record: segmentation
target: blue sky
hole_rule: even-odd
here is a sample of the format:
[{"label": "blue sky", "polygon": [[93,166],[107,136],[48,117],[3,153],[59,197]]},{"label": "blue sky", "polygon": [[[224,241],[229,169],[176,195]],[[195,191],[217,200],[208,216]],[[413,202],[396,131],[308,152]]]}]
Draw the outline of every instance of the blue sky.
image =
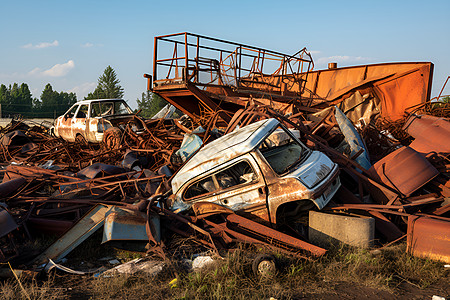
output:
[{"label": "blue sky", "polygon": [[[136,108],[136,100],[147,87],[143,74],[152,72],[153,37],[178,32],[190,32],[291,54],[305,47],[311,52],[317,69],[322,69],[331,61],[338,62],[339,67],[363,64],[409,61],[431,61],[435,64],[432,96],[436,96],[450,72],[450,0],[432,1],[263,1],[140,1],[136,0],[120,1],[111,0],[45,1],[0,0],[0,83],[8,85],[15,82],[28,84],[34,97],[39,97],[46,84],[50,83],[56,91],[76,92],[79,100],[95,89],[98,78],[109,64],[114,68],[125,91],[125,98],[132,107]],[[450,83],[443,93],[450,94]]]}]

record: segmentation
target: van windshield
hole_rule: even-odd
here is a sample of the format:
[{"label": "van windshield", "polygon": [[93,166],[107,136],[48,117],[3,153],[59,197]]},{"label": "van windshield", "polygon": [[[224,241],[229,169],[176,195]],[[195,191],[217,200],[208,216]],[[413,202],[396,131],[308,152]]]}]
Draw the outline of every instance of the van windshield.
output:
[{"label": "van windshield", "polygon": [[113,115],[121,115],[128,114],[132,113],[132,112],[124,101],[100,101],[98,102],[93,102],[91,105],[91,117],[103,117]]},{"label": "van windshield", "polygon": [[309,149],[295,139],[279,125],[278,128],[262,141],[258,148],[261,153],[275,172],[280,175],[286,172],[291,168],[295,166],[302,161],[305,156],[309,153]]}]

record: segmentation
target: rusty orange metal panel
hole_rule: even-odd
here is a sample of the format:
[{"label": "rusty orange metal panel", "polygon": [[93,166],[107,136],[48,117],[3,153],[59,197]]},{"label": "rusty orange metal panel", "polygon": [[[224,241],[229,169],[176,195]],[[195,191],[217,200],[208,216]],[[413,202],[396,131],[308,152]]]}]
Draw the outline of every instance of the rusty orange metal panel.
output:
[{"label": "rusty orange metal panel", "polygon": [[414,216],[410,216],[408,219],[407,244],[407,251],[415,256],[429,258],[442,261],[450,264],[450,219],[446,218],[434,219],[434,218]]},{"label": "rusty orange metal panel", "polygon": [[439,174],[438,170],[432,165],[420,154],[411,148],[409,147],[403,147],[393,152],[377,162],[368,170],[369,173],[373,178],[378,180],[400,192],[406,196],[410,196],[415,191],[431,180]]},{"label": "rusty orange metal panel", "polygon": [[345,68],[330,70],[326,72],[320,73],[319,84],[317,88],[316,93],[322,97],[327,98],[336,92],[350,84],[359,82],[365,80],[365,65],[357,68]]},{"label": "rusty orange metal panel", "polygon": [[448,119],[427,115],[414,115],[409,118],[404,127],[404,129],[416,139],[411,143],[410,147],[419,152],[425,154],[432,152],[450,153],[450,123]]},{"label": "rusty orange metal panel", "polygon": [[[405,63],[390,63],[367,65],[324,70],[313,71],[309,73],[304,94],[301,95],[306,97],[310,96],[308,90],[315,92],[318,96],[327,100],[331,100],[342,91],[348,92],[348,89],[358,89],[359,85],[370,86],[375,87],[377,95],[382,102],[382,116],[393,121],[401,118],[406,108],[429,101],[430,97],[433,68],[432,62],[407,62]],[[368,79],[375,78],[375,83]],[[302,74],[298,74],[297,76],[302,76]]]},{"label": "rusty orange metal panel", "polygon": [[431,86],[431,78],[432,74],[430,65],[426,65],[415,69],[378,82],[373,85],[377,88],[377,92],[381,92],[381,108],[382,116],[388,119],[393,120],[401,119],[404,115],[404,112],[406,108],[423,103],[429,100],[429,86]]}]

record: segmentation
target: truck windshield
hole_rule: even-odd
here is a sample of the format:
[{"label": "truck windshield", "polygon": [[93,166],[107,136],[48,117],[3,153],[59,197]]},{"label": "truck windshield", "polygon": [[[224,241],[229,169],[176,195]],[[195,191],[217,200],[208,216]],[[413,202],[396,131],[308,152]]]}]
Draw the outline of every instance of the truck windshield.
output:
[{"label": "truck windshield", "polygon": [[91,105],[91,117],[103,117],[113,115],[121,115],[128,114],[132,113],[132,112],[124,101],[100,101],[98,102],[93,102]]},{"label": "truck windshield", "polygon": [[308,148],[293,138],[280,126],[266,138],[263,141],[258,148],[259,150],[275,172],[280,175],[286,172],[291,168],[297,165],[308,153]]},{"label": "truck windshield", "polygon": [[116,115],[129,114],[131,113],[131,111],[126,104],[127,103],[120,101],[122,102],[115,102],[114,105],[114,111]]}]

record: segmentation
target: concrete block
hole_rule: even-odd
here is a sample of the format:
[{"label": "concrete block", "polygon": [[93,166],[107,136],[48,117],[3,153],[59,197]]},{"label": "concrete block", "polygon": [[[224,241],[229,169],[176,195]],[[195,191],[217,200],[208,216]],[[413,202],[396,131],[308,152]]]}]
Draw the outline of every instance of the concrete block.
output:
[{"label": "concrete block", "polygon": [[373,247],[373,245],[375,230],[375,220],[372,218],[363,216],[359,217],[335,214],[331,214],[314,211],[309,211],[309,239],[311,243],[323,247],[328,247],[332,244],[336,244],[340,242],[354,246],[365,248]]}]

